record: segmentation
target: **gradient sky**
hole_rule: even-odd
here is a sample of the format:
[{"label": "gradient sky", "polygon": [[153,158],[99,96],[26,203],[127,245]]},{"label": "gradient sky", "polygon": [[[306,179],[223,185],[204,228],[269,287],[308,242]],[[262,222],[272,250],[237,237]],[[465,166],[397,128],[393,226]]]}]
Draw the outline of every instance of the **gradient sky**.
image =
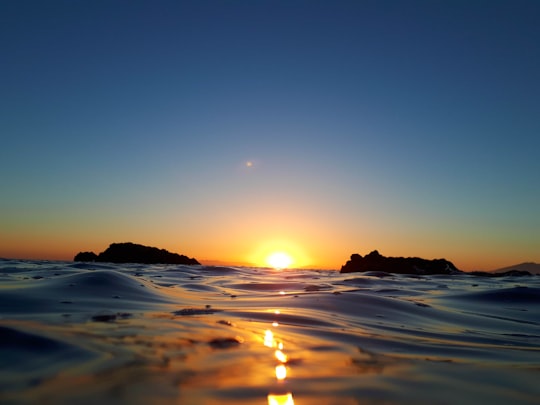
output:
[{"label": "gradient sky", "polygon": [[0,0],[0,257],[69,259],[80,250],[102,251],[112,242],[133,241],[207,260],[263,265],[264,256],[275,250],[289,251],[298,266],[339,269],[352,253],[366,254],[375,249],[387,256],[445,257],[463,270],[496,268],[526,261],[540,262],[540,1],[527,1],[295,1],[54,1]]}]

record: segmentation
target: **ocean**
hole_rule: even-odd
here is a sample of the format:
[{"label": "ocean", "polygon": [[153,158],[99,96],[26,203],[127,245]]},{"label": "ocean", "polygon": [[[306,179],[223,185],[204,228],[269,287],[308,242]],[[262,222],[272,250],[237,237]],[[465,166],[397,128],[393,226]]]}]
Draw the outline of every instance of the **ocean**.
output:
[{"label": "ocean", "polygon": [[342,404],[539,404],[540,398],[540,276],[490,278],[467,275],[415,276],[311,270],[277,270],[260,268],[0,260],[0,404],[258,404],[316,405]]}]

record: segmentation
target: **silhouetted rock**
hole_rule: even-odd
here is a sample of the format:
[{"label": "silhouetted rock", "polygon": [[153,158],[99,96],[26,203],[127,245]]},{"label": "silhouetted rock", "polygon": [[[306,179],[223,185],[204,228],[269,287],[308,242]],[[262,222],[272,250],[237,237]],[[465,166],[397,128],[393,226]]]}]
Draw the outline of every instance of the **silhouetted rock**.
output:
[{"label": "silhouetted rock", "polygon": [[127,242],[128,243],[113,243],[103,252],[96,256],[93,252],[81,252],[75,256],[74,261],[93,261],[100,262],[123,263],[161,264],[179,264],[196,265],[200,264],[196,259],[174,253],[171,253],[166,250]]},{"label": "silhouetted rock", "polygon": [[75,256],[74,261],[83,262],[92,262],[97,261],[98,257],[94,252],[80,252]]},{"label": "silhouetted rock", "polygon": [[429,260],[413,257],[406,258],[400,257],[387,257],[383,256],[376,250],[363,257],[358,254],[352,254],[350,259],[341,269],[341,273],[358,272],[366,272],[370,271],[403,274],[425,275],[438,274],[457,274],[462,272],[455,267],[451,262],[444,259],[439,259]]}]

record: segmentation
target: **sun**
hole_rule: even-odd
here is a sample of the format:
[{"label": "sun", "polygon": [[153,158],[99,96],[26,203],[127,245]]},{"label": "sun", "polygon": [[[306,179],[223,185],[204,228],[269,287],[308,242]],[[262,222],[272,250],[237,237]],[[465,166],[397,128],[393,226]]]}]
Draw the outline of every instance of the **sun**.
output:
[{"label": "sun", "polygon": [[293,263],[293,260],[289,254],[282,252],[275,252],[271,254],[266,258],[266,263],[271,267],[275,269],[279,269],[279,270],[287,268]]}]

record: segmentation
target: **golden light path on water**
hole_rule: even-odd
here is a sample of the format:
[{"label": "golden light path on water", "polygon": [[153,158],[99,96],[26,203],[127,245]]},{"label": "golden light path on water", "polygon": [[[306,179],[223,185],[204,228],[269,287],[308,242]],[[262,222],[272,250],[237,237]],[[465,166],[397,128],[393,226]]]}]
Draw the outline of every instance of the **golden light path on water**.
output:
[{"label": "golden light path on water", "polygon": [[286,393],[288,394],[278,395],[269,395],[268,398],[268,405],[294,405],[294,401],[291,393]]},{"label": "golden light path on water", "polygon": [[[278,363],[275,367],[275,374],[278,384],[282,384],[287,377],[287,368],[286,364],[288,360],[288,356],[284,352],[284,346],[283,342],[276,339],[274,334],[271,329],[266,329],[263,342],[266,347],[274,350],[274,356]],[[294,405],[294,400],[291,392],[287,392],[285,389],[281,392],[277,393],[269,393],[267,397],[268,401],[268,405]],[[276,321],[272,322],[272,327],[277,328],[280,324]],[[280,314],[280,310],[275,310],[274,312],[275,316]]]}]

